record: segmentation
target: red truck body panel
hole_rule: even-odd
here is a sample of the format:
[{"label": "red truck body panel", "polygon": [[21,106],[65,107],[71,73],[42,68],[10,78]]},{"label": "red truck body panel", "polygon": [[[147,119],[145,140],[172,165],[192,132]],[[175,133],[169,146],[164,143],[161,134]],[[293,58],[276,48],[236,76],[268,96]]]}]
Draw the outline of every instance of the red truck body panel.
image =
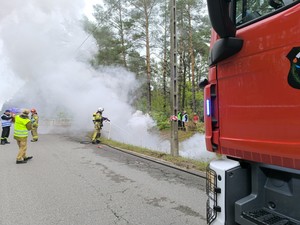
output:
[{"label": "red truck body panel", "polygon": [[[213,123],[211,115],[205,115],[206,131],[206,140],[208,150],[234,157],[292,168],[300,169],[300,89],[292,87],[288,82],[288,75],[291,68],[291,62],[287,56],[292,49],[300,46],[300,4],[253,24],[237,30],[237,37],[245,40],[242,50],[237,54],[221,62],[216,66],[210,68],[209,77],[210,84],[205,89],[205,96],[212,101],[212,113],[217,122]],[[216,97],[211,100],[211,85],[215,85],[216,91]],[[217,35],[212,35],[212,46],[217,39]],[[217,149],[213,149],[213,144],[218,145]]]}]

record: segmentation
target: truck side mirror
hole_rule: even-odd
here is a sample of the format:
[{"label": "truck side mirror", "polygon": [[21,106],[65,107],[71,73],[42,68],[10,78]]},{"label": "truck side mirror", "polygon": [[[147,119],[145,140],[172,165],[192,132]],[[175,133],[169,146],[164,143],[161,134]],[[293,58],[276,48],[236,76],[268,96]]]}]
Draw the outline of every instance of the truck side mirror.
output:
[{"label": "truck side mirror", "polygon": [[275,10],[280,8],[284,6],[284,3],[281,1],[279,1],[269,0],[269,5],[273,7]]},{"label": "truck side mirror", "polygon": [[208,9],[209,15],[211,22],[213,28],[216,32],[221,38],[234,37],[235,37],[236,33],[236,28],[229,15],[229,11],[230,7],[229,6],[230,0],[207,0]]},{"label": "truck side mirror", "polygon": [[200,82],[199,83],[199,87],[200,89],[204,89],[206,85],[210,84],[209,83],[207,78],[201,78]]}]

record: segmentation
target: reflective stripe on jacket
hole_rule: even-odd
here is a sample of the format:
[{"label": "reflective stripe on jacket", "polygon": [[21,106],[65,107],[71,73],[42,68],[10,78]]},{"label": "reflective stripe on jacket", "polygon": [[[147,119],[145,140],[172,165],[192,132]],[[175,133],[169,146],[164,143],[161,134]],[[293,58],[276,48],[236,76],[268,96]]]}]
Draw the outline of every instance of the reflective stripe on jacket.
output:
[{"label": "reflective stripe on jacket", "polygon": [[1,117],[1,123],[2,127],[10,127],[12,123],[12,119],[11,116],[4,114],[2,114]]},{"label": "reflective stripe on jacket", "polygon": [[19,137],[27,137],[28,135],[28,130],[26,126],[30,121],[30,119],[28,118],[23,118],[18,115],[15,118],[14,132],[14,136]]}]

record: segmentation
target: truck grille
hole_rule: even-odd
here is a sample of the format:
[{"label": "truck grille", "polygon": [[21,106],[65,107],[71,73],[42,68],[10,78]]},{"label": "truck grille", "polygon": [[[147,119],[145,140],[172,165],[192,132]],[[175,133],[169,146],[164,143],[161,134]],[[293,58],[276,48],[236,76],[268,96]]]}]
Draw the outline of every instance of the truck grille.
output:
[{"label": "truck grille", "polygon": [[206,205],[207,221],[207,224],[211,224],[216,218],[217,214],[217,194],[215,190],[216,190],[217,186],[217,177],[216,172],[212,170],[208,167],[206,173],[206,193],[208,197]]}]

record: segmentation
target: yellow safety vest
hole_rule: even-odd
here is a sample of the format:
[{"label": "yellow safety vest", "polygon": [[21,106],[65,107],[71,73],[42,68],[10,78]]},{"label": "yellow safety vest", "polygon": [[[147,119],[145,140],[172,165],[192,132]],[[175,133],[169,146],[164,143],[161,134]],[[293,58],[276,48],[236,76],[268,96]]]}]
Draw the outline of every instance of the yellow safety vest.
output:
[{"label": "yellow safety vest", "polygon": [[15,118],[14,132],[14,136],[19,137],[27,137],[28,135],[28,130],[26,126],[27,123],[31,121],[30,120],[29,118],[21,118],[18,114]]}]

